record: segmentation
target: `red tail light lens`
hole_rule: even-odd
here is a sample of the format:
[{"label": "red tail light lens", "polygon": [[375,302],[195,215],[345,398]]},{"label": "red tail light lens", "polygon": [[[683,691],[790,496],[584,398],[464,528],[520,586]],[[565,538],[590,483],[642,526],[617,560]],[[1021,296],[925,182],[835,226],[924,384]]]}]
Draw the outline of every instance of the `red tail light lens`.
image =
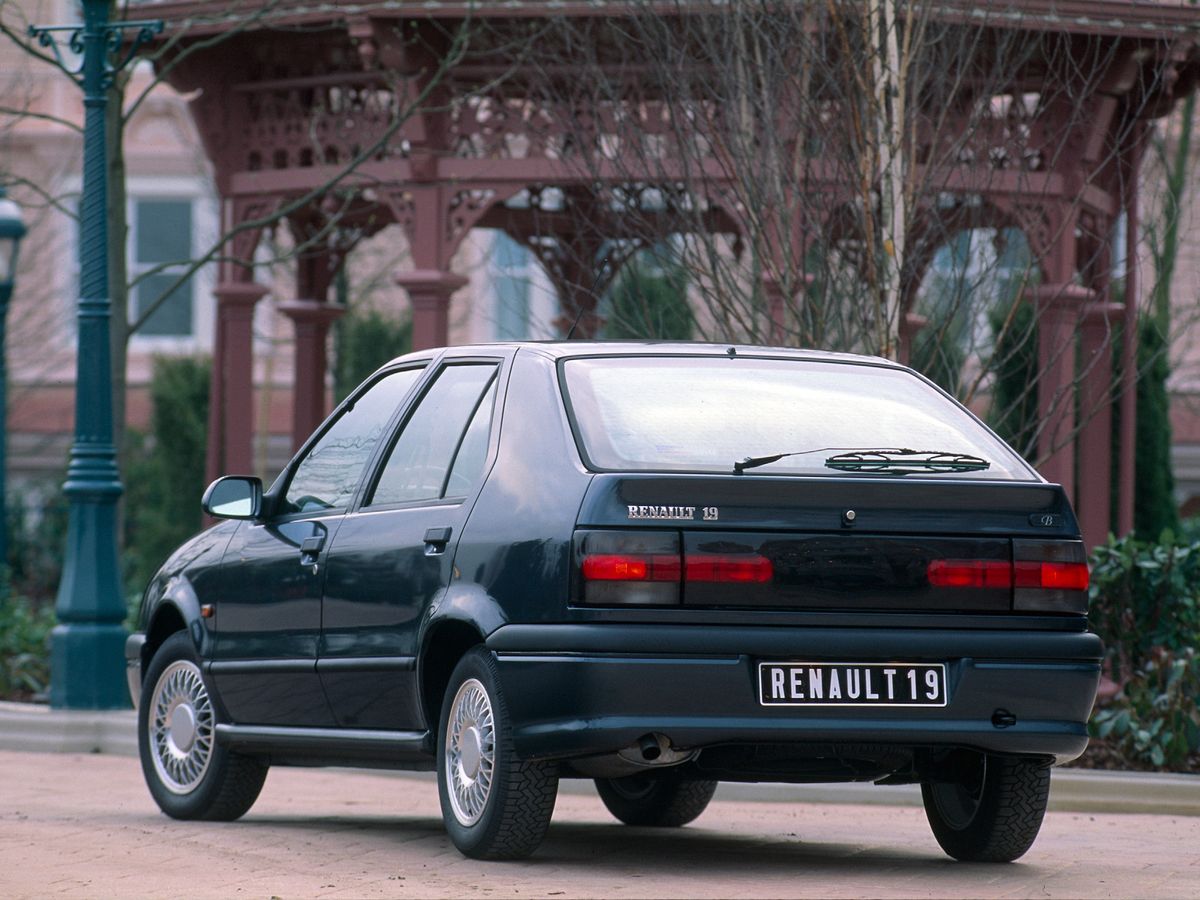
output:
[{"label": "red tail light lens", "polygon": [[1009,561],[989,560],[932,560],[927,567],[927,578],[932,587],[952,588],[1011,588],[1013,584],[1012,565]]},{"label": "red tail light lens", "polygon": [[1081,541],[1033,541],[1017,539],[1013,541],[1013,562],[994,560],[933,560],[927,566],[927,580],[931,587],[940,588],[1013,589],[1013,610],[1024,611],[1085,613],[1087,609],[1087,595],[1090,579],[1085,552]]},{"label": "red tail light lens", "polygon": [[774,568],[772,563],[767,557],[751,554],[686,554],[685,559],[685,577],[688,582],[709,582],[755,584],[769,583],[774,577]]},{"label": "red tail light lens", "polygon": [[684,583],[731,585],[767,584],[774,579],[774,567],[770,559],[751,551],[722,553],[684,553],[679,532],[629,531],[597,531],[576,531],[575,544],[578,577],[575,596],[588,605],[633,605],[660,606],[681,604]]},{"label": "red tail light lens", "polygon": [[681,573],[680,556],[654,555],[598,554],[586,556],[583,561],[582,569],[584,579],[588,581],[626,581],[679,582]]},{"label": "red tail light lens", "polygon": [[997,561],[973,560],[936,560],[929,563],[927,573],[929,584],[934,587],[957,588],[1021,588],[1082,591],[1088,589],[1090,578],[1086,563],[1020,561],[1013,564]]},{"label": "red tail light lens", "polygon": [[610,606],[662,606],[677,605],[681,602],[682,558],[679,532],[633,531],[579,531],[575,537],[575,552],[578,565],[577,597],[587,605]]},{"label": "red tail light lens", "polygon": [[1086,591],[1090,583],[1090,576],[1087,564],[1080,562],[1052,562],[1018,561],[1015,565],[1015,587],[1022,588],[1081,591]]}]

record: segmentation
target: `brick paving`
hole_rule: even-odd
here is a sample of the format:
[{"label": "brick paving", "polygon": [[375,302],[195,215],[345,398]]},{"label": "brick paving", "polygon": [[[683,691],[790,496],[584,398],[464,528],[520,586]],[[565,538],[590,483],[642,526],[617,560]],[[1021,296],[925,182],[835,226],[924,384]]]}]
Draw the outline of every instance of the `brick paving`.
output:
[{"label": "brick paving", "polygon": [[517,863],[482,863],[464,859],[450,845],[441,828],[435,786],[430,779],[337,770],[274,769],[256,806],[241,822],[226,824],[175,822],[160,814],[147,793],[135,760],[116,756],[0,751],[0,897],[197,897],[295,898],[420,897],[524,898],[533,897],[1107,897],[1194,898],[1200,896],[1200,819],[1192,817],[1051,812],[1033,849],[1018,864],[973,866],[954,863],[939,852],[919,808],[717,801],[692,827],[665,832],[630,828],[614,823],[595,796],[574,792],[561,795],[547,841],[532,859]]}]

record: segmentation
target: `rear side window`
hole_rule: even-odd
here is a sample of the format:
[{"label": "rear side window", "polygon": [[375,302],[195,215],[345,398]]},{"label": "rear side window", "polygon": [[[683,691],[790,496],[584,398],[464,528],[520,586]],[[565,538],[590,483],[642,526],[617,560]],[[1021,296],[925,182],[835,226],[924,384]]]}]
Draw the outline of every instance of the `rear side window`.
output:
[{"label": "rear side window", "polygon": [[838,454],[883,448],[970,455],[987,461],[988,467],[958,477],[1035,481],[1036,475],[1011,449],[959,405],[907,371],[887,367],[811,360],[709,357],[596,357],[567,359],[563,364],[563,374],[578,444],[593,469],[613,471],[732,472],[735,461],[778,454],[793,454],[753,470],[768,474],[832,475],[827,459]]},{"label": "rear side window", "polygon": [[458,364],[443,368],[411,416],[390,451],[368,504],[378,506],[465,496],[481,473],[486,456],[494,395],[496,364]]}]

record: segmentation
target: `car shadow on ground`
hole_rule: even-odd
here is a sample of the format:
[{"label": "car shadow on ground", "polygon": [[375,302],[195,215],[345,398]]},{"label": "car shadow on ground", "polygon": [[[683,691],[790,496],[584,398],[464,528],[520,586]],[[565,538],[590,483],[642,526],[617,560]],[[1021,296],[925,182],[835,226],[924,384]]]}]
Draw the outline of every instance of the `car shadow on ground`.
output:
[{"label": "car shadow on ground", "polygon": [[[775,837],[740,834],[701,824],[671,829],[643,828],[604,823],[554,821],[541,847],[529,858],[516,863],[477,862],[482,866],[518,865],[533,870],[545,868],[559,877],[576,869],[590,877],[684,877],[689,881],[736,877],[752,870],[758,878],[794,876],[797,871],[832,876],[874,874],[910,879],[961,876],[966,868],[991,882],[1010,875],[1022,881],[1036,877],[1040,869],[1035,863],[997,864],[962,864],[944,856],[930,835],[928,848],[821,841],[817,822],[808,835],[802,831],[782,833]],[[294,833],[353,834],[357,846],[378,837],[378,849],[418,841],[429,841],[431,856],[457,852],[450,843],[439,817],[384,817],[344,815],[309,818],[252,813],[233,827],[268,828]]]}]

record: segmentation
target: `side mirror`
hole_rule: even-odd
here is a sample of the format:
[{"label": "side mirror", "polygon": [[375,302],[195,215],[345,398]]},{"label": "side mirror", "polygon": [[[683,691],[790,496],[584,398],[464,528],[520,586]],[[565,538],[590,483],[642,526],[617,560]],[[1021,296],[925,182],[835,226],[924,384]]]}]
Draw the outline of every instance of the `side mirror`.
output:
[{"label": "side mirror", "polygon": [[202,507],[205,513],[217,518],[254,520],[260,517],[262,510],[263,487],[260,478],[245,476],[225,476],[213,482],[206,491],[202,500]]}]

